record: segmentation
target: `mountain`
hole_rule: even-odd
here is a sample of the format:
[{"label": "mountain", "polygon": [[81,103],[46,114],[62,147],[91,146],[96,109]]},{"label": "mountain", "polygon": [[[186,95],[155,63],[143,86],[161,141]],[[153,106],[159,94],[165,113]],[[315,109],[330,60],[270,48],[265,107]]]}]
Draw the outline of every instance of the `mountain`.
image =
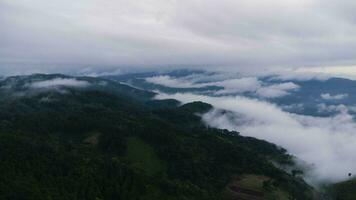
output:
[{"label": "mountain", "polygon": [[356,199],[356,193],[355,189],[356,185],[356,180],[354,179],[350,179],[352,180],[349,180],[338,183],[332,185],[327,188],[330,192],[330,196],[334,199],[341,200],[352,200]]},{"label": "mountain", "polygon": [[234,132],[212,128],[202,123],[199,114],[211,110],[211,105],[201,102],[195,102],[183,105],[174,100],[151,100],[155,93],[139,89],[106,78],[74,77],[57,74],[48,75],[42,74],[26,76],[9,77],[0,81],[0,174],[0,199],[124,199],[240,199],[314,199],[315,190],[307,184],[295,173],[290,174],[275,166],[281,166],[298,171],[293,162],[292,156],[287,154],[285,150],[273,144],[252,138],[240,136],[238,132]]},{"label": "mountain", "polygon": [[[356,99],[356,81],[342,78],[319,78],[301,80],[292,78],[287,80],[282,79],[277,76],[251,77],[247,77],[247,79],[257,79],[251,83],[245,81],[239,82],[233,82],[238,79],[246,80],[246,77],[236,74],[221,74],[217,72],[210,72],[195,70],[175,70],[162,73],[155,72],[137,73],[109,76],[105,76],[104,78],[129,84],[136,87],[152,91],[158,91],[171,94],[176,93],[189,93],[202,94],[212,96],[237,95],[254,98],[273,103],[279,106],[283,109],[288,112],[305,115],[325,117],[334,115],[340,112],[340,109],[345,108],[349,109],[350,114],[356,116],[356,109],[355,105]],[[265,96],[257,94],[261,88],[271,92],[282,92],[280,96]],[[289,90],[280,90],[280,88],[289,84],[293,84],[297,88]],[[225,81],[230,82],[225,86],[234,88],[224,94],[224,85],[222,85]],[[153,78],[162,79],[159,81],[149,81]],[[237,88],[241,89],[233,90]]]},{"label": "mountain", "polygon": [[172,70],[174,71],[162,72],[151,72],[133,73],[117,75],[104,76],[103,78],[129,84],[133,86],[147,90],[158,90],[166,93],[189,92],[200,92],[213,91],[217,90],[222,89],[222,87],[216,86],[209,86],[197,87],[191,86],[193,87],[180,88],[178,84],[176,87],[168,87],[164,85],[157,84],[149,82],[145,79],[160,76],[166,76],[176,78],[178,79],[188,77],[194,75],[204,75],[208,76],[214,73],[208,73],[204,71],[198,70]]}]

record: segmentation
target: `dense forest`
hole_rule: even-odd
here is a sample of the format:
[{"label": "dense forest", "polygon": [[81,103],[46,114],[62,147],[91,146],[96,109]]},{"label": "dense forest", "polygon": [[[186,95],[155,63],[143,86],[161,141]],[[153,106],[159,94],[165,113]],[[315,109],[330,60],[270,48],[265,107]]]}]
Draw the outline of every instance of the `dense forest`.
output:
[{"label": "dense forest", "polygon": [[264,199],[311,199],[315,197],[314,190],[299,177],[288,173],[276,167],[276,163],[293,167],[292,157],[283,149],[268,142],[242,136],[237,132],[212,128],[202,123],[199,114],[210,110],[211,106],[202,102],[195,102],[183,105],[174,100],[152,100],[154,93],[138,89],[113,81],[97,78],[78,77],[74,80],[90,83],[84,87],[74,87],[67,85],[55,85],[34,88],[30,85],[40,81],[73,79],[63,75],[39,75],[11,77],[0,80],[0,199],[18,200],[27,199],[39,200],[76,199],[98,200],[103,199],[139,200],[150,199]]}]

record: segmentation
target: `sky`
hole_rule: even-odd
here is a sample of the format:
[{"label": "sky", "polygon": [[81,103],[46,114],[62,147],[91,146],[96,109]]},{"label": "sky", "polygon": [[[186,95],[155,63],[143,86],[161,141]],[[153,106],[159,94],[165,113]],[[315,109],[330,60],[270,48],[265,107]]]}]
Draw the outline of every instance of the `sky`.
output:
[{"label": "sky", "polygon": [[356,46],[356,2],[345,0],[219,0],[147,0],[143,1],[133,0],[78,0],[74,1],[66,0],[57,1],[49,0],[0,0],[0,74],[15,74],[39,72],[68,72],[85,73],[108,70],[151,69],[193,67],[209,69],[236,70],[248,69],[252,71],[276,68],[282,69],[300,67],[304,69],[322,71],[331,66],[335,73],[347,75],[354,73],[356,62],[355,56]]}]

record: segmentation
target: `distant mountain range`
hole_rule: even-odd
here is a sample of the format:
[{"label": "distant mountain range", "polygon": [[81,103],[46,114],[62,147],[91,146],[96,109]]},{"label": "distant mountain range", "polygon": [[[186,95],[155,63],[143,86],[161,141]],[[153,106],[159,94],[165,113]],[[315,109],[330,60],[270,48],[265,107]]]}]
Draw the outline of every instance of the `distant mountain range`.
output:
[{"label": "distant mountain range", "polygon": [[[289,91],[287,95],[279,96],[270,98],[257,95],[252,87],[252,91],[245,91],[239,92],[233,91],[229,93],[218,93],[215,91],[224,90],[223,86],[219,85],[217,81],[224,81],[237,78],[228,74],[223,75],[215,72],[208,72],[197,70],[178,70],[169,72],[155,73],[156,72],[126,74],[113,76],[106,76],[105,78],[118,81],[129,84],[133,86],[147,90],[156,91],[160,91],[166,93],[188,92],[215,96],[228,95],[239,95],[257,98],[277,104],[286,111],[294,113],[315,116],[331,116],[339,112],[341,108],[336,106],[343,105],[350,110],[348,111],[355,116],[356,112],[356,81],[340,78],[318,79],[294,80],[283,80],[273,76],[259,77],[255,78],[265,87],[290,83],[294,84],[298,87]],[[178,84],[173,87],[149,81],[153,77],[162,77],[164,76],[179,81],[191,81],[193,84],[189,87],[182,87]],[[212,80],[208,79],[212,76]],[[213,79],[217,77],[219,79]]]}]

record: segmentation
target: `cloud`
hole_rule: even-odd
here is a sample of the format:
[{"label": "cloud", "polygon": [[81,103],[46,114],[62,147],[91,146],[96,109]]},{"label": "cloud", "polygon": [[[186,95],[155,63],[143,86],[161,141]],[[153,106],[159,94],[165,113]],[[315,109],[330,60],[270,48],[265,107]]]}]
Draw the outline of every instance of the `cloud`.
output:
[{"label": "cloud", "polygon": [[102,70],[98,70],[90,68],[85,68],[76,73],[77,75],[82,76],[94,77],[107,76],[113,76],[123,74],[123,71],[120,69],[111,69],[113,70],[107,69],[103,71]]},{"label": "cloud", "polygon": [[40,81],[36,81],[29,84],[28,87],[36,89],[56,88],[59,87],[72,87],[81,88],[86,87],[90,85],[90,83],[86,81],[81,81],[74,78],[55,78],[55,79]]},{"label": "cloud", "polygon": [[348,107],[342,104],[338,105],[327,105],[323,103],[322,104],[318,104],[317,106],[319,114],[320,113],[341,113],[348,112],[350,109],[352,112],[352,107],[348,108]]},{"label": "cloud", "polygon": [[300,67],[298,68],[279,68],[270,70],[263,75],[264,76],[269,76],[271,80],[279,80],[286,81],[291,80],[302,81],[317,80],[324,81],[322,80],[327,80],[332,77],[337,77],[337,74],[328,74],[316,71],[307,70],[305,70],[311,68]]},{"label": "cloud", "polygon": [[[210,79],[211,75],[202,74],[200,75],[192,75],[184,77],[176,78],[167,75],[163,75],[150,77],[145,79],[148,82],[172,88],[200,88],[210,86],[219,86],[225,89],[215,92],[218,94],[239,93],[255,91],[260,87],[260,83],[257,77],[230,78],[223,74],[217,75],[213,75],[219,80],[213,82],[214,78]],[[202,84],[202,80],[207,81]],[[221,78],[226,79],[224,80],[220,80]]]},{"label": "cloud", "polygon": [[296,70],[297,72],[307,74],[317,74],[326,77],[337,77],[349,79],[354,80],[356,80],[356,66],[354,65],[351,65],[347,66],[339,66],[319,67],[315,67],[311,68],[306,67],[302,67]]},{"label": "cloud", "polygon": [[251,92],[255,91],[262,86],[259,80],[255,77],[243,77],[245,78],[231,79],[225,80],[218,82],[214,82],[210,84],[223,87],[225,89],[216,92],[216,94],[229,94],[236,93]]},{"label": "cloud", "polygon": [[[256,77],[250,77],[232,78],[222,73],[223,74],[214,74],[215,78],[220,78],[216,81],[208,81],[211,75],[202,74],[198,75],[191,75],[183,77],[177,78],[172,77],[167,75],[164,75],[149,77],[145,79],[147,82],[172,88],[201,88],[209,86],[218,86],[224,88],[213,92],[216,95],[225,95],[241,93],[250,93],[266,98],[275,98],[285,96],[290,94],[289,91],[294,91],[300,88],[298,85],[292,82],[288,82],[268,85],[266,85]],[[201,80],[205,80],[207,82],[201,82]]]},{"label": "cloud", "polygon": [[[294,114],[286,112],[275,105],[264,101],[239,96],[233,97],[213,97],[184,93],[178,93],[173,95],[159,94],[156,98],[160,99],[173,98],[185,103],[199,100],[213,105],[216,109],[203,116],[203,120],[211,126],[240,131],[242,135],[254,137],[272,142],[285,148],[291,153],[307,163],[313,167],[307,172],[306,179],[313,183],[341,181],[347,179],[348,172],[355,173],[356,169],[356,159],[354,155],[356,150],[356,136],[354,133],[356,126],[352,116],[345,111],[338,114],[332,117],[316,117]],[[220,109],[232,111],[231,113],[219,112]]]},{"label": "cloud", "polygon": [[323,93],[320,95],[322,99],[327,100],[341,100],[346,98],[350,95],[346,94],[340,94],[332,95],[329,93]]},{"label": "cloud", "polygon": [[206,84],[199,84],[195,83],[192,81],[185,78],[173,78],[167,75],[161,75],[159,76],[155,76],[146,78],[145,80],[150,83],[151,83],[168,87],[173,88],[200,88],[206,86]]},{"label": "cloud", "polygon": [[54,3],[41,0],[2,0],[0,4],[0,22],[2,26],[0,40],[0,74],[42,72],[71,72],[75,69],[79,71],[88,67],[99,69],[110,68],[117,66],[124,68],[138,67],[145,68],[199,67],[204,68],[233,70],[245,70],[257,73],[276,66],[286,68],[298,66],[320,66],[355,65],[356,34],[355,13],[356,4],[346,0],[337,1],[325,0],[292,0],[288,1],[276,0],[222,0],[218,3],[213,0],[182,0],[178,1],[156,0],[141,1],[135,0],[108,0],[104,2],[97,0],[79,0],[75,2],[66,0]]},{"label": "cloud", "polygon": [[302,103],[296,103],[298,104],[282,105],[281,104],[281,108],[286,111],[291,112],[293,113],[298,112],[304,111],[305,107],[306,106]]},{"label": "cloud", "polygon": [[290,94],[288,91],[300,89],[298,85],[291,82],[287,82],[287,83],[276,84],[265,87],[263,87],[259,88],[256,92],[259,96],[269,98],[273,98],[285,96]]}]

